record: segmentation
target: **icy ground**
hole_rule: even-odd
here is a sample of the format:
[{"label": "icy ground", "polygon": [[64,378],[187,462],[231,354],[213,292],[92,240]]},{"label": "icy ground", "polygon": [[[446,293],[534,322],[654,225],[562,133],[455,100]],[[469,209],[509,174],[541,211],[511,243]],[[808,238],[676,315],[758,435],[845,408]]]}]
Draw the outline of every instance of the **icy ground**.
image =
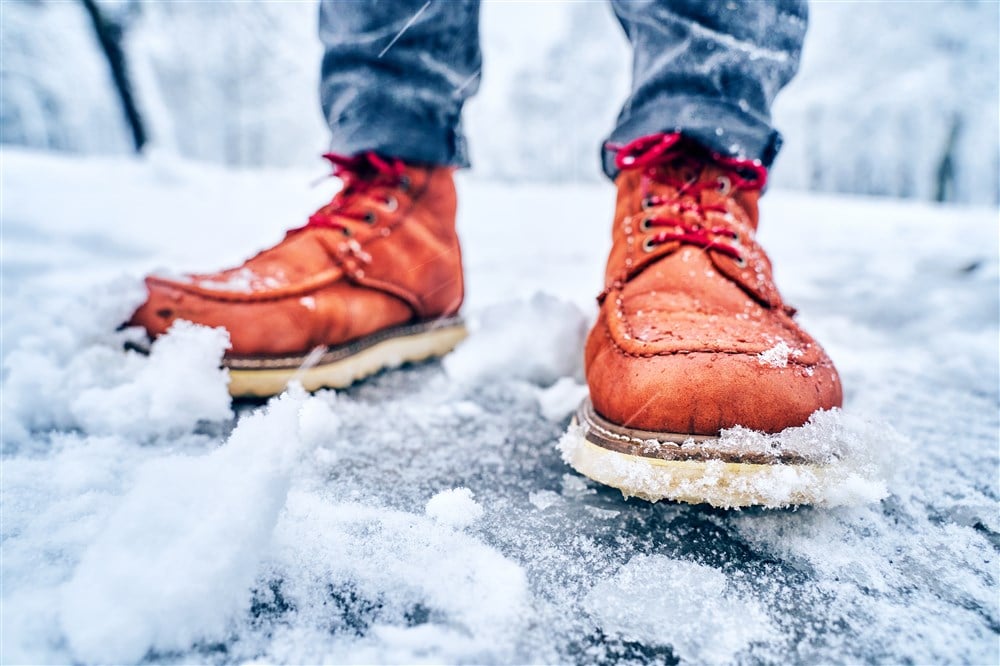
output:
[{"label": "icy ground", "polygon": [[883,502],[831,508],[727,511],[624,499],[569,472],[555,447],[581,394],[580,347],[601,281],[613,192],[605,186],[517,187],[461,178],[461,217],[474,334],[448,359],[382,375],[340,394],[288,395],[268,405],[230,405],[217,361],[226,341],[215,331],[181,326],[146,359],[119,350],[128,333],[114,330],[140,296],[138,275],[159,266],[180,270],[219,267],[275,240],[329,195],[333,184],[306,185],[322,172],[228,172],[153,156],[147,163],[73,159],[4,149],[2,173],[3,267],[2,662],[643,662],[998,662],[998,264],[997,211],[771,193],[764,199],[762,239],[776,261],[779,284],[840,367],[847,395],[841,423],[854,423],[892,468]]}]

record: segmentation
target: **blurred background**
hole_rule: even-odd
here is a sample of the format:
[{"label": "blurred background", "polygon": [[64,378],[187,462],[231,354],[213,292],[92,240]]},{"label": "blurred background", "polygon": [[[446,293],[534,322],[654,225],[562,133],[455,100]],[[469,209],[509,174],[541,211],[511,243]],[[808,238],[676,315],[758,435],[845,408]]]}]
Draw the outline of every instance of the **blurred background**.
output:
[{"label": "blurred background", "polygon": [[[327,142],[317,97],[320,49],[316,35],[316,2],[121,0],[1,0],[0,127],[3,143],[84,154],[162,153],[238,167],[315,165]],[[998,106],[1000,3],[953,0],[946,2],[812,2],[810,29],[799,77],[780,95],[773,115],[787,142],[771,176],[778,187],[994,205],[1000,202],[1000,110]],[[467,106],[465,120],[477,175],[506,180],[578,181],[599,179],[598,143],[609,131],[629,85],[629,49],[608,5],[601,1],[501,2],[484,2],[481,27],[484,53],[483,82],[478,96]]]}]

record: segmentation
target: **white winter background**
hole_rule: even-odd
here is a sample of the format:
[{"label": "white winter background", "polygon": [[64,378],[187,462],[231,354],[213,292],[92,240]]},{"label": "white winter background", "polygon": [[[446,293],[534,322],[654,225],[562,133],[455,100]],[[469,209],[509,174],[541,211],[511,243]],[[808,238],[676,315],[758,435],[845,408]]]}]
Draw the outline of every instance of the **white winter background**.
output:
[{"label": "white winter background", "polygon": [[796,434],[797,441],[844,442],[870,462],[875,473],[830,490],[824,507],[736,512],[626,499],[571,472],[556,446],[584,389],[580,353],[607,251],[614,190],[599,177],[595,150],[628,86],[628,50],[604,3],[484,3],[484,86],[466,114],[476,170],[459,175],[459,225],[468,280],[469,340],[444,360],[380,375],[345,392],[289,393],[267,405],[230,404],[219,361],[227,340],[221,332],[180,325],[145,357],[122,349],[137,332],[117,328],[142,296],[141,276],[154,269],[193,270],[231,265],[296,226],[337,188],[316,158],[326,141],[316,98],[318,60],[313,3],[101,2],[125,23],[125,46],[152,144],[135,158],[86,17],[76,2],[14,2],[0,1],[0,163],[2,403],[0,473],[0,663],[790,663],[996,663],[1000,662],[998,267],[997,3],[814,3],[801,76],[784,92],[774,113],[787,141],[762,207],[761,241],[774,259],[779,287],[838,364],[846,391],[844,412],[822,415]]},{"label": "white winter background", "polygon": [[[779,187],[995,204],[1000,198],[1000,134],[998,130],[998,3],[949,0],[938,2],[813,2],[800,74],[779,98],[773,116],[788,141],[771,179]],[[327,140],[317,97],[320,48],[316,34],[316,3],[288,1],[194,2],[98,0],[109,18],[124,26],[124,46],[142,114],[157,148],[175,155],[233,165],[312,165]],[[630,58],[627,43],[606,2],[584,0],[576,2],[485,2],[482,10],[483,82],[465,117],[477,173],[507,180],[598,180],[597,146],[610,129],[628,89]],[[3,142],[87,153],[125,153],[131,146],[106,67],[80,3],[75,0],[4,0],[0,68]]]}]

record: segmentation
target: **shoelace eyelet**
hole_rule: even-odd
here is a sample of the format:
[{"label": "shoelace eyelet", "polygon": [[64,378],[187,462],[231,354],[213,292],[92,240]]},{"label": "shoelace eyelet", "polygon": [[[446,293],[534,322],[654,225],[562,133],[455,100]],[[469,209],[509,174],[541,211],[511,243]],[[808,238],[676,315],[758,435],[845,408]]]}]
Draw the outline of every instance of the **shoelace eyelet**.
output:
[{"label": "shoelace eyelet", "polygon": [[657,244],[652,237],[650,237],[645,239],[642,245],[642,248],[644,252],[648,253],[652,252],[655,248]]},{"label": "shoelace eyelet", "polygon": [[639,228],[641,232],[647,232],[651,231],[651,218],[645,217],[640,221]]},{"label": "shoelace eyelet", "polygon": [[734,262],[738,268],[743,268],[747,266],[747,262],[745,258],[741,256],[740,257],[734,258]]},{"label": "shoelace eyelet", "polygon": [[653,202],[652,197],[646,196],[642,198],[641,206],[643,211],[649,211],[653,206]]},{"label": "shoelace eyelet", "polygon": [[717,191],[722,195],[728,195],[732,190],[732,182],[728,177],[724,176],[719,176],[717,179]]},{"label": "shoelace eyelet", "polygon": [[365,213],[364,218],[365,223],[370,225],[375,223],[378,220],[376,215],[373,211],[369,211]]},{"label": "shoelace eyelet", "polygon": [[400,176],[399,181],[399,186],[402,191],[409,191],[411,185],[411,181],[408,175],[404,175]]},{"label": "shoelace eyelet", "polygon": [[398,201],[395,196],[390,195],[384,200],[383,204],[386,210],[391,213],[397,210],[398,206]]}]

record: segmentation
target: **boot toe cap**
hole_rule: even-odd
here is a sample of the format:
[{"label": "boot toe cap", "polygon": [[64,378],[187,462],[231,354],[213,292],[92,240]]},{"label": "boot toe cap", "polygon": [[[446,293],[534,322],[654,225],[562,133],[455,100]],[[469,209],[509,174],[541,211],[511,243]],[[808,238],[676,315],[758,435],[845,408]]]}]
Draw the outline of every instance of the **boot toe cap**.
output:
[{"label": "boot toe cap", "polygon": [[793,358],[773,360],[761,354],[704,351],[655,354],[634,354],[625,350],[602,330],[600,321],[587,342],[587,377],[594,406],[599,414],[616,424],[639,429],[673,433],[709,435],[737,425],[764,432],[775,432],[805,423],[814,411],[841,406],[842,390],[838,375],[830,359],[821,351],[817,361],[805,364]]}]

